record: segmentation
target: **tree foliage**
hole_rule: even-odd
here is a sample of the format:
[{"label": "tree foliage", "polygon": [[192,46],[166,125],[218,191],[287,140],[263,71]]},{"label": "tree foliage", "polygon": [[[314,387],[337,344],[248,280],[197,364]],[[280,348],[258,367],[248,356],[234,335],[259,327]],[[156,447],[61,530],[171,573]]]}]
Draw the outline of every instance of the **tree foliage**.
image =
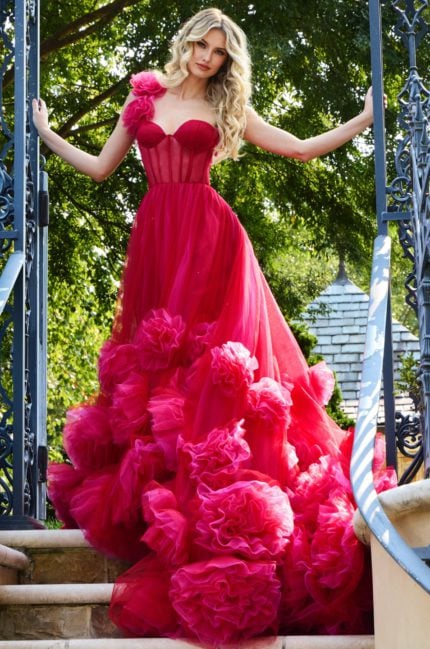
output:
[{"label": "tree foliage", "polygon": [[[227,161],[213,168],[212,182],[238,214],[252,240],[258,257],[284,313],[292,319],[333,278],[338,257],[345,259],[353,277],[367,282],[373,236],[375,229],[371,132],[307,166],[246,145],[239,163]],[[65,406],[85,398],[95,387],[95,361],[97,348],[108,330],[132,219],[147,185],[135,152],[131,152],[113,176],[100,186],[92,182],[46,151],[53,214],[50,229],[50,315],[51,383],[50,420],[53,434],[59,431]],[[253,63],[254,92],[253,105],[263,117],[305,139],[357,114],[371,79],[367,7],[361,0],[281,0],[274,5],[267,0],[257,0],[253,5],[239,0],[233,4],[219,1],[217,5],[241,25],[248,35]],[[111,131],[128,90],[129,75],[143,69],[161,68],[167,59],[169,43],[180,25],[194,12],[213,3],[163,0],[82,0],[78,3],[45,0],[42,6],[42,94],[50,108],[52,126],[69,141],[90,152],[98,152]],[[386,87],[390,107],[387,112],[388,133],[395,133],[396,95],[400,89],[405,57],[391,30],[396,18],[384,11],[388,44],[386,59]],[[395,135],[388,137],[389,150],[395,146]]]}]

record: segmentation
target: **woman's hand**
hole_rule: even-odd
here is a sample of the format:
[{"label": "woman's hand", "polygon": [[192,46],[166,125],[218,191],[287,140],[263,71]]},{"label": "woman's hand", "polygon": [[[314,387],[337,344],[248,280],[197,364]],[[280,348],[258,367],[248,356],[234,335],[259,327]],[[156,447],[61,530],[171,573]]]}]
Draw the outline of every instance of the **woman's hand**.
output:
[{"label": "woman's hand", "polygon": [[[364,107],[362,113],[368,117],[370,126],[373,122],[373,91],[371,86],[367,91],[364,102]],[[387,107],[387,95],[384,94],[383,100],[384,104],[384,109],[388,108]]]},{"label": "woman's hand", "polygon": [[49,130],[49,120],[48,111],[45,103],[42,99],[38,100],[35,97],[32,101],[33,117],[33,122],[35,126],[39,133],[45,130]]},{"label": "woman's hand", "polygon": [[371,124],[373,120],[373,90],[371,85],[367,91],[364,101],[364,107],[362,112],[369,117],[370,121]]}]

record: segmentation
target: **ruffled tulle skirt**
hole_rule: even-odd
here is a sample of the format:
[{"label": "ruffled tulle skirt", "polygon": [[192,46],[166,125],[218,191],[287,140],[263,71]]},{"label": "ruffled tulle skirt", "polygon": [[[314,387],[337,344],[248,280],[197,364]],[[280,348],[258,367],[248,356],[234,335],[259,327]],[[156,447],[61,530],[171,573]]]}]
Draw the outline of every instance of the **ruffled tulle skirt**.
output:
[{"label": "ruffled tulle skirt", "polygon": [[[100,393],[91,401],[69,411],[64,435],[65,447],[72,464],[51,465],[48,489],[58,515],[67,527],[79,527],[94,546],[109,555],[135,563],[115,584],[110,617],[130,635],[183,636],[214,644],[272,633],[359,633],[371,630],[370,574],[367,551],[355,538],[352,526],[354,504],[349,478],[351,434],[340,430],[323,409],[333,389],[333,376],[323,362],[310,369],[276,304],[257,263],[249,239],[231,209],[210,186],[203,183],[172,183],[153,186],[142,202],[132,230],[111,339],[102,348],[99,361]],[[380,452],[375,471],[380,490],[393,484],[394,476],[383,470]]]}]

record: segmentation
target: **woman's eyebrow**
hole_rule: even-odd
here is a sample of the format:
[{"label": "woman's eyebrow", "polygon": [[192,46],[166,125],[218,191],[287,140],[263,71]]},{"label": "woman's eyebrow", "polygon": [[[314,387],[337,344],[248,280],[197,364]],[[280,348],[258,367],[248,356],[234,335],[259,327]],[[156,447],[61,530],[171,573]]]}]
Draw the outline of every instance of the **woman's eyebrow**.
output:
[{"label": "woman's eyebrow", "polygon": [[[208,43],[203,37],[197,40],[199,41],[196,42],[202,42],[207,45],[208,45]],[[214,49],[217,49],[224,52],[225,53],[227,52],[226,48],[222,47],[218,47]]]}]

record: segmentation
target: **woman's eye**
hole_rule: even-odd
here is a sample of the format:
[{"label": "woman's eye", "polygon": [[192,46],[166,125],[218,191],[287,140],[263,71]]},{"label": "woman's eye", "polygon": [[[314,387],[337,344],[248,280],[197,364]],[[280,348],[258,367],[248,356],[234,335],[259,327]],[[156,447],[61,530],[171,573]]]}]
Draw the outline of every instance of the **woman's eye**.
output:
[{"label": "woman's eye", "polygon": [[204,48],[205,48],[206,44],[202,41],[198,41],[197,44],[199,47]]}]

